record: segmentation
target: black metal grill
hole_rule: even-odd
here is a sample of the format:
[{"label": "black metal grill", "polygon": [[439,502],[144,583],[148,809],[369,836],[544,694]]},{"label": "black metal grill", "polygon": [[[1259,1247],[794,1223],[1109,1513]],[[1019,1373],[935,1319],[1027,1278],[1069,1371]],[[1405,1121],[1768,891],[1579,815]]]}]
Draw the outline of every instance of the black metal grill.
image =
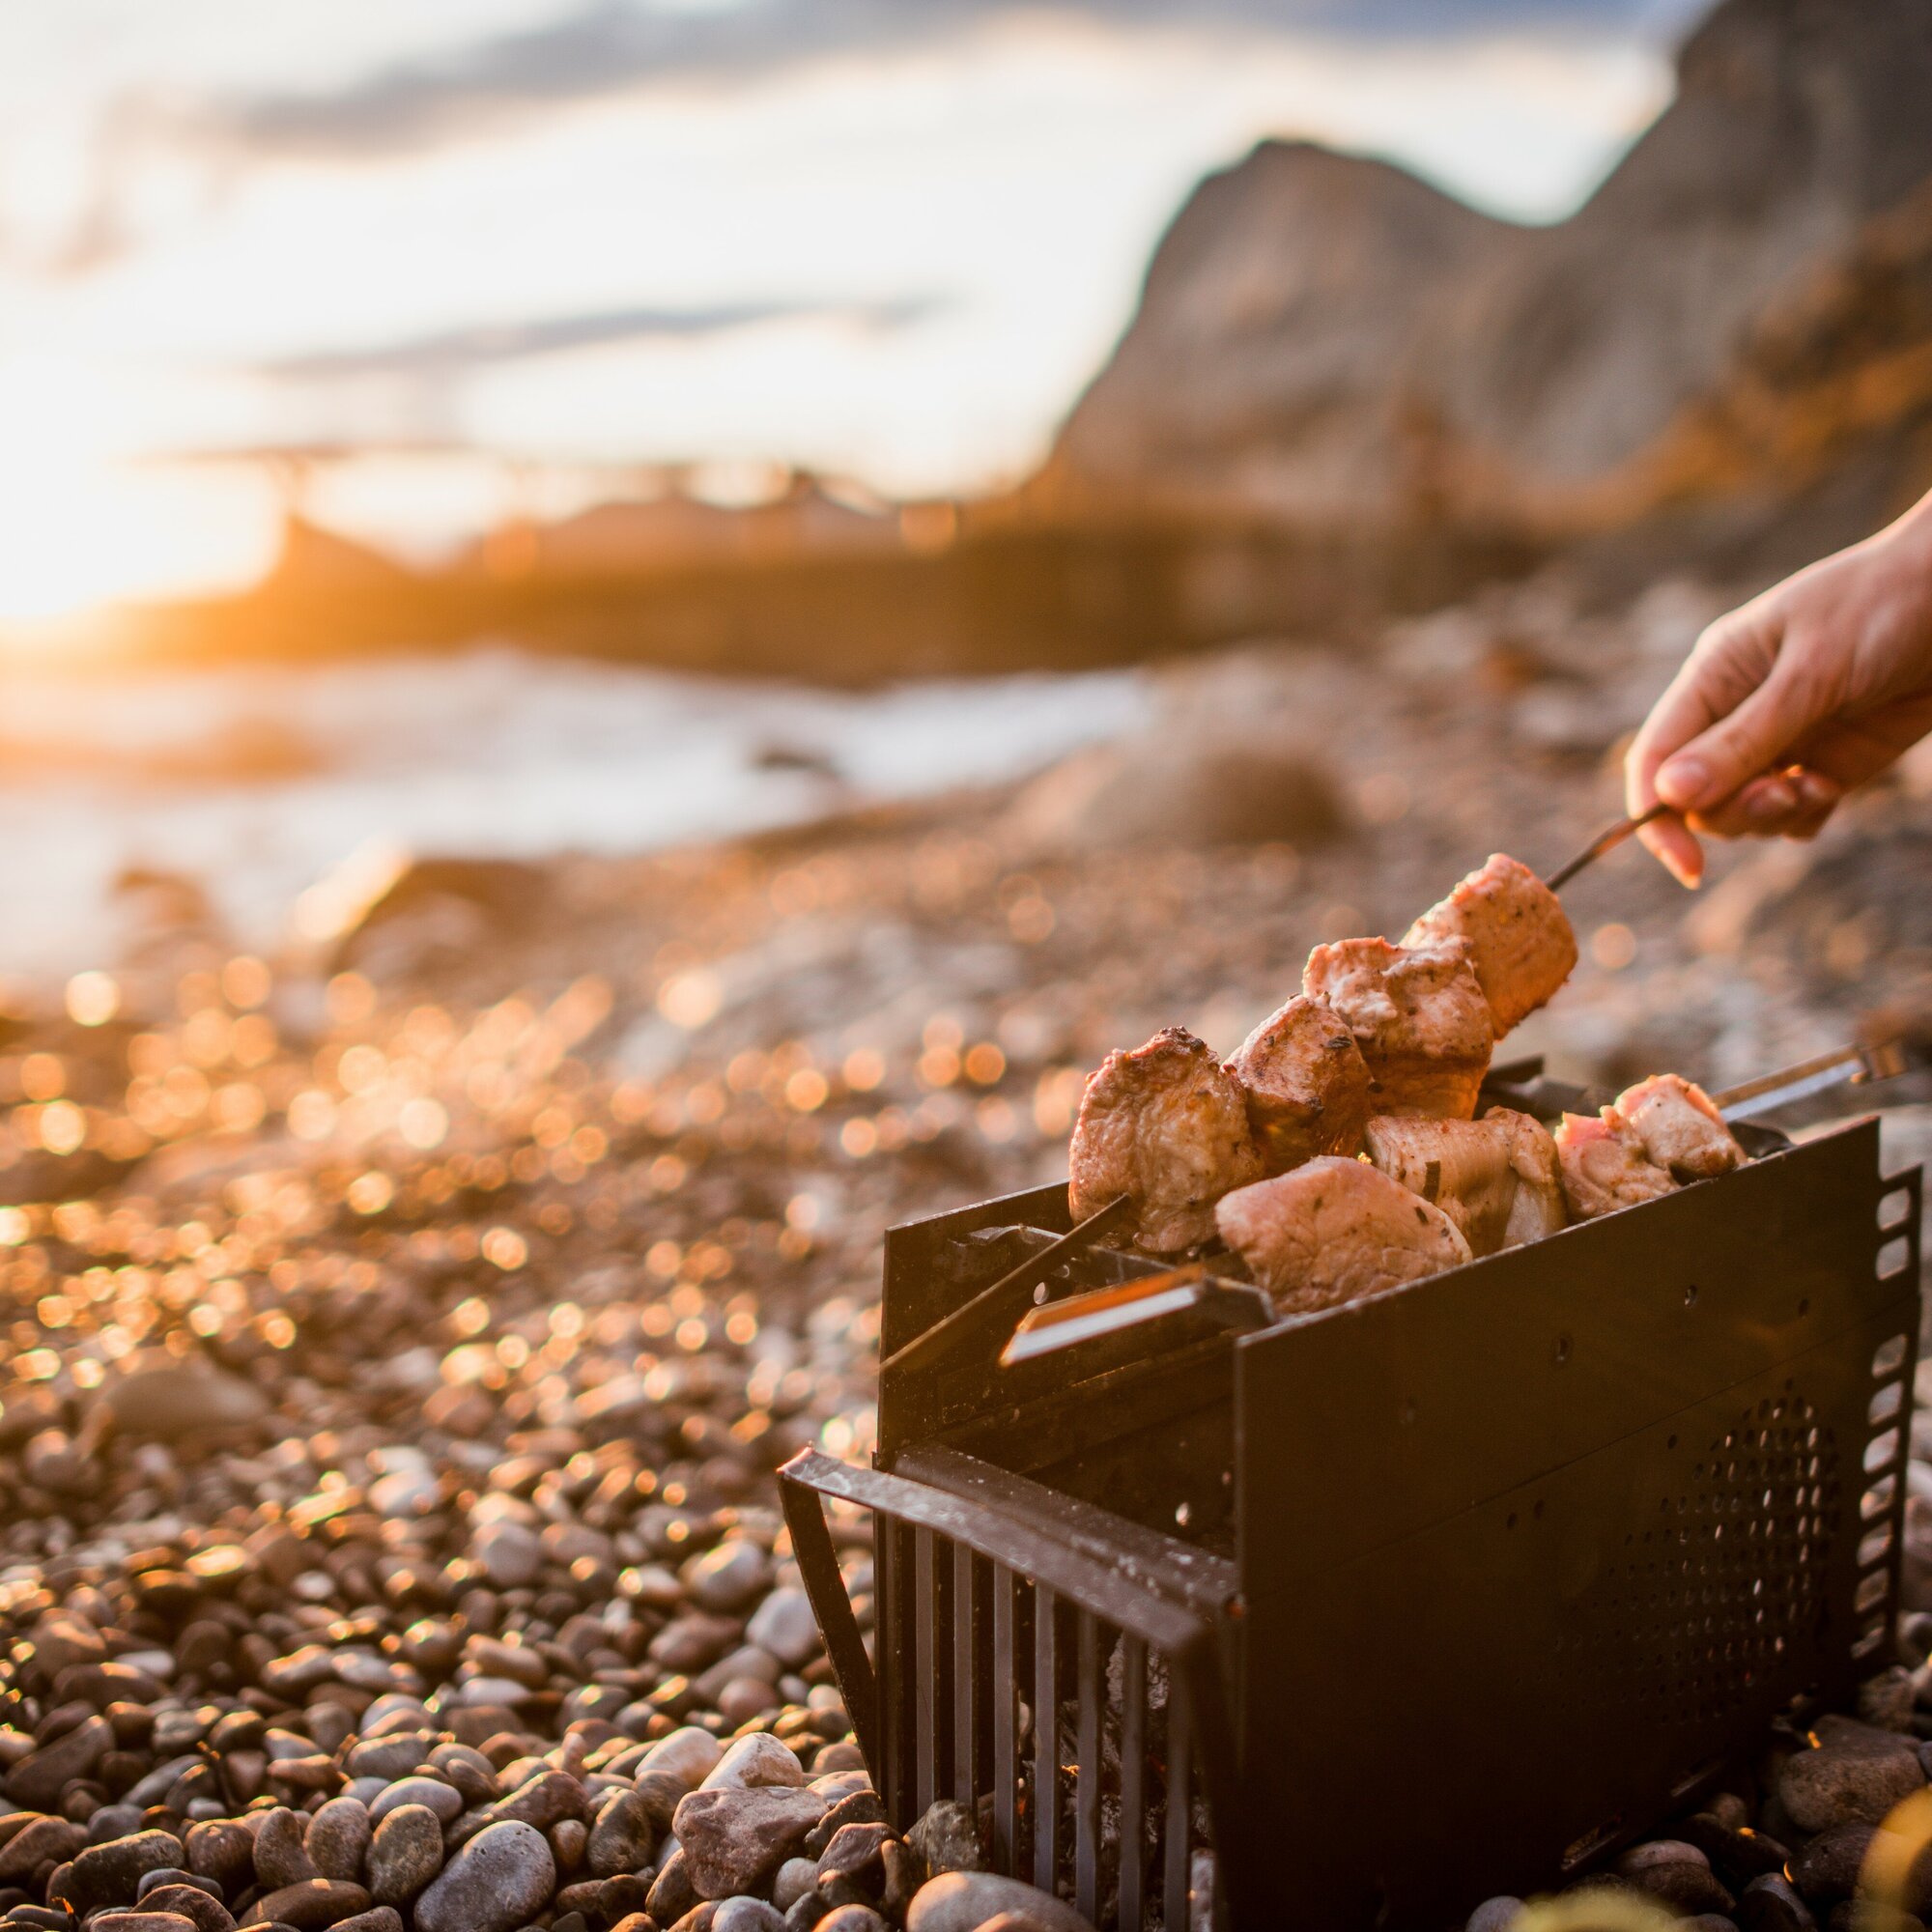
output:
[{"label": "black metal grill", "polygon": [[[793,1541],[874,1781],[902,1828],[942,1796],[977,1805],[995,1866],[1063,1894],[1099,1926],[1187,1926],[1190,1889],[1209,1870],[1217,1925],[1440,1926],[1491,1893],[1557,1884],[1692,1800],[1798,1694],[1841,1700],[1888,1658],[1918,1329],[1918,1173],[1881,1179],[1875,1121],[1794,1146],[1765,1128],[1740,1130],[1759,1157],[1736,1173],[1362,1303],[1144,1355],[996,1365],[1010,1320],[882,1375],[878,1467],[863,1470],[808,1451],[782,1472]],[[882,1348],[889,1356],[1068,1229],[1065,1189],[1054,1186],[908,1225],[888,1236]],[[877,1606],[869,1653],[838,1572],[824,1498],[872,1513]],[[1143,1258],[1100,1248],[1063,1264],[1044,1286],[1054,1295],[1155,1271]],[[1435,1762],[1427,1806],[1410,1806],[1418,1751]]]}]

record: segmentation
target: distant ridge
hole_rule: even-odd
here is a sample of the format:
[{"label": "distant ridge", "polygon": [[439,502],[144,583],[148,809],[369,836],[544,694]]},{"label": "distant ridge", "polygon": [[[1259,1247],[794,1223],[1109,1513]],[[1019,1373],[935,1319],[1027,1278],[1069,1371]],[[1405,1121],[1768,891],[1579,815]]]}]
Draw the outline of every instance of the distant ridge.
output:
[{"label": "distant ridge", "polygon": [[[1676,98],[1584,208],[1560,225],[1525,229],[1479,214],[1396,168],[1298,144],[1267,143],[1196,190],[1159,244],[1131,327],[1072,412],[1032,495],[1045,507],[1260,515],[1300,526],[1518,526],[1544,535],[1619,527],[1706,488],[1780,494],[1806,477],[1741,472],[1742,445],[1699,475],[1685,447],[1748,381],[1784,311],[1809,303],[1815,331],[1820,286],[1872,254],[1874,223],[1898,214],[1932,179],[1932,0],[1723,0],[1680,50]],[[1810,435],[1813,458],[1848,459],[1832,435]],[[1833,328],[1840,355],[1858,356],[1856,329]],[[1918,246],[1895,223],[1880,252]],[[1932,456],[1921,450],[1906,467],[1932,483]]]}]

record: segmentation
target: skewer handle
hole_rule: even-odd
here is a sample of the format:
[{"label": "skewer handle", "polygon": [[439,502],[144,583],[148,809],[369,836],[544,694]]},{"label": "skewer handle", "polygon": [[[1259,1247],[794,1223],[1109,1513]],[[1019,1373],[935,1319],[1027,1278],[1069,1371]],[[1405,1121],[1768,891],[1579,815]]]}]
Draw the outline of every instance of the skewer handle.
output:
[{"label": "skewer handle", "polygon": [[1641,814],[1621,820],[1601,833],[1586,846],[1543,882],[1550,891],[1555,892],[1597,859],[1626,840],[1644,825],[1667,813],[1670,808],[1660,802]]}]

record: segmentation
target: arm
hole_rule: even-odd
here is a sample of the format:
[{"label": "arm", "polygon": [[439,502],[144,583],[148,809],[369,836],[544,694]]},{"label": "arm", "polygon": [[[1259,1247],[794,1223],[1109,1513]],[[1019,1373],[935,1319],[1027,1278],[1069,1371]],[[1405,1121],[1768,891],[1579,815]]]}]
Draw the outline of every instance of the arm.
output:
[{"label": "arm", "polygon": [[1847,791],[1885,769],[1932,728],[1932,494],[1887,529],[1789,578],[1707,628],[1640,729],[1626,759],[1627,809],[1634,816],[1661,800],[1676,813],[1646,826],[1639,836],[1686,886],[1699,882],[1704,862],[1696,835],[1811,838]]}]

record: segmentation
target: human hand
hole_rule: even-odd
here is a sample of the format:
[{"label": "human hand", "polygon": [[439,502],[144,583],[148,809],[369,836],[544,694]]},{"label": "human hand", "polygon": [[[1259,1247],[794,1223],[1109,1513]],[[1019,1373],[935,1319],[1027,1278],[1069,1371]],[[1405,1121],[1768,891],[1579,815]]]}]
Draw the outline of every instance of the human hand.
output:
[{"label": "human hand", "polygon": [[1846,792],[1883,770],[1932,728],[1932,495],[1889,528],[1793,576],[1708,627],[1642,726],[1625,760],[1627,810],[1634,817],[1661,801],[1672,810],[1638,833],[1644,843],[1688,887],[1700,882],[1704,857],[1696,835],[1813,838]]}]

